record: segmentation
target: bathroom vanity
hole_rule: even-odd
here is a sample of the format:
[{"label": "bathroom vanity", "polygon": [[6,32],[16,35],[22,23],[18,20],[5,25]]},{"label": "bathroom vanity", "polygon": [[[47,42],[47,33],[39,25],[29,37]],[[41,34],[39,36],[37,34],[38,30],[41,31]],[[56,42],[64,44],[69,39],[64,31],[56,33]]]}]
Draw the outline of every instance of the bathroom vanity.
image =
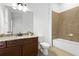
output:
[{"label": "bathroom vanity", "polygon": [[6,37],[0,38],[0,56],[36,56],[38,53],[38,37],[36,36],[18,36],[20,37],[16,36],[11,36],[13,37]]}]

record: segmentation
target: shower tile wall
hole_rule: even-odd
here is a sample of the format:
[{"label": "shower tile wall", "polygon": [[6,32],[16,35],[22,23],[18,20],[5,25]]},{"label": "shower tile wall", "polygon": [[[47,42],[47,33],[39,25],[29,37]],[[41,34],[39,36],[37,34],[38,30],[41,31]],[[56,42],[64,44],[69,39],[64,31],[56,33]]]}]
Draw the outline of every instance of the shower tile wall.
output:
[{"label": "shower tile wall", "polygon": [[59,20],[59,13],[55,12],[53,12],[52,15],[52,20],[53,18],[52,23],[52,29],[53,31],[52,32],[53,38],[57,38],[59,34],[59,24],[58,26]]},{"label": "shower tile wall", "polygon": [[[53,31],[53,35],[55,38],[64,38],[69,40],[78,41],[79,41],[79,7],[75,7],[75,8],[65,11],[61,13],[59,13],[53,12],[53,18],[52,16],[53,22],[53,28],[52,26],[53,30],[52,33]],[[70,34],[74,34],[71,36],[69,36]],[[55,36],[56,36],[57,37],[55,37]]]}]

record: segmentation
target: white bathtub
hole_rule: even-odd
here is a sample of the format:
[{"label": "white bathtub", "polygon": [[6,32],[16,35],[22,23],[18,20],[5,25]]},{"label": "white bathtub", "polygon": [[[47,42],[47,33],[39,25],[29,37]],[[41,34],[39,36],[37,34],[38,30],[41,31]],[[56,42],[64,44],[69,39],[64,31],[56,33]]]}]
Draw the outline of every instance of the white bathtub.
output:
[{"label": "white bathtub", "polygon": [[53,44],[54,46],[59,48],[72,54],[76,56],[79,56],[79,42],[76,42],[63,39],[58,38],[53,40]]}]

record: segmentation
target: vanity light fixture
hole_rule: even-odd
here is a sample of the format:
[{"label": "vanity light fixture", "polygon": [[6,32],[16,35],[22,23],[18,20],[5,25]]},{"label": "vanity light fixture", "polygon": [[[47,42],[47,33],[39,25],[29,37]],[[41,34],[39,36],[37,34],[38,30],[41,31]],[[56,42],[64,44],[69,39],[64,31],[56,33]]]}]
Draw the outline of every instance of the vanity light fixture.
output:
[{"label": "vanity light fixture", "polygon": [[13,3],[12,6],[13,10],[14,9],[22,10],[24,12],[29,11],[28,7],[27,7],[26,3]]}]

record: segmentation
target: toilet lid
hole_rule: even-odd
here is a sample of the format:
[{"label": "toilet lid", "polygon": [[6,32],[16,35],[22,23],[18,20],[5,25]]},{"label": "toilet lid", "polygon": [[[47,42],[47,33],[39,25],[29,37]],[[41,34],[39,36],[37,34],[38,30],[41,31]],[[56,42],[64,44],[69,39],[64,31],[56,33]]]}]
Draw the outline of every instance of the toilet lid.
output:
[{"label": "toilet lid", "polygon": [[43,42],[39,44],[42,44],[40,45],[46,46],[50,46],[48,43],[44,42]]}]

